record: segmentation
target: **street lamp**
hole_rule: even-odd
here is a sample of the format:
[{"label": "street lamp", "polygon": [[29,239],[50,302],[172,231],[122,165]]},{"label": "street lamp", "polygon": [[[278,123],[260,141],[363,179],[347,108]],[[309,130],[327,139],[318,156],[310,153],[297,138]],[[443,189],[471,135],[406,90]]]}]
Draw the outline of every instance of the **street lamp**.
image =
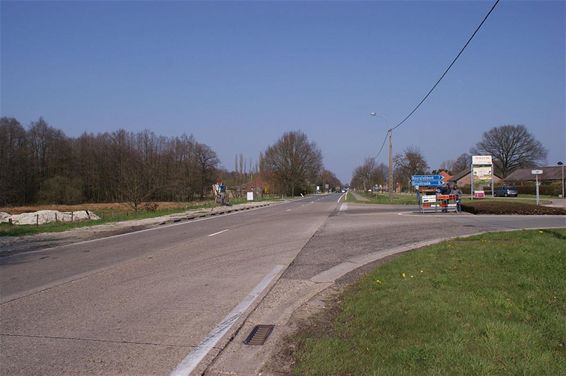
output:
[{"label": "street lamp", "polygon": [[562,161],[558,161],[557,164],[557,165],[561,166],[561,196],[564,200],[564,165]]},{"label": "street lamp", "polygon": [[[393,158],[392,153],[392,128],[391,128],[387,130],[388,134],[389,144],[388,177],[387,179],[388,185],[389,199],[392,200],[393,192],[393,179],[392,162]],[[375,117],[378,116],[378,114],[374,112],[371,112],[370,115]],[[388,123],[387,119],[382,115],[379,115],[380,116]]]}]

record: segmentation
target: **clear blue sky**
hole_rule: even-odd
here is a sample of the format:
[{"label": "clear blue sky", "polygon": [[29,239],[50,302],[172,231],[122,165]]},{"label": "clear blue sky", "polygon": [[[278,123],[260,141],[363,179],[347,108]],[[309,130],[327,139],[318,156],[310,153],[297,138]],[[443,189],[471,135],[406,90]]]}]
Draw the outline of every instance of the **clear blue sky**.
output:
[{"label": "clear blue sky", "polygon": [[[381,117],[369,117],[370,112],[382,113],[391,125],[401,120],[431,87],[492,5],[492,1],[344,2],[1,2],[1,115],[15,117],[25,125],[43,116],[49,124],[74,137],[86,132],[149,129],[160,135],[191,134],[216,150],[224,166],[232,170],[237,152],[254,159],[286,130],[302,130],[322,149],[325,165],[347,183],[354,168],[379,148],[389,124]],[[549,151],[548,164],[565,159],[565,1],[515,1],[503,0],[450,73],[420,110],[394,134],[394,152],[399,152],[411,145],[419,146],[432,169],[444,160],[453,159],[473,146],[489,128],[506,124],[524,124]],[[385,152],[378,161],[387,162]]]}]

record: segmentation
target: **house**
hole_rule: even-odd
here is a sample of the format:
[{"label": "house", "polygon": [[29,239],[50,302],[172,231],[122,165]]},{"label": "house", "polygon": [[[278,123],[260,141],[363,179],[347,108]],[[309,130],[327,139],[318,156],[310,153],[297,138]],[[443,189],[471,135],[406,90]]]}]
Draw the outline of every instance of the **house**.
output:
[{"label": "house", "polygon": [[438,175],[442,176],[444,182],[449,182],[453,177],[445,171],[440,171]]},{"label": "house", "polygon": [[536,169],[544,171],[541,175],[538,175],[538,180],[543,184],[550,184],[555,182],[560,184],[562,177],[562,166],[549,166],[545,167],[540,167],[519,169],[514,171],[508,177],[504,179],[506,183],[519,186],[524,185],[530,182],[534,182],[536,179],[535,175],[532,174],[532,170]]}]

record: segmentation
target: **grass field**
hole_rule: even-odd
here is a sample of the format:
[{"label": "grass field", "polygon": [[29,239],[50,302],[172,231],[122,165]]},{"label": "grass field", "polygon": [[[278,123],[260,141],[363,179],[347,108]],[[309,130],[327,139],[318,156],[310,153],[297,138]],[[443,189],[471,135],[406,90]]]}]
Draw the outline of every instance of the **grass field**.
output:
[{"label": "grass field", "polygon": [[560,375],[566,368],[566,229],[496,233],[449,241],[398,257],[378,268],[357,284],[349,288],[338,300],[335,307],[319,317],[293,339],[296,345],[294,374],[301,375]]}]

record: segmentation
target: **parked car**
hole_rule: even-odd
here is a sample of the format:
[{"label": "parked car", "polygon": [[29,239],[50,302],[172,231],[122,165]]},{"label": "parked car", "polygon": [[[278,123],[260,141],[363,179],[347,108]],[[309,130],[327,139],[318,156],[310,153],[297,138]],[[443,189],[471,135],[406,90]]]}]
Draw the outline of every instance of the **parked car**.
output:
[{"label": "parked car", "polygon": [[499,187],[494,190],[494,196],[497,197],[516,197],[518,196],[518,192],[516,188],[512,187]]}]

